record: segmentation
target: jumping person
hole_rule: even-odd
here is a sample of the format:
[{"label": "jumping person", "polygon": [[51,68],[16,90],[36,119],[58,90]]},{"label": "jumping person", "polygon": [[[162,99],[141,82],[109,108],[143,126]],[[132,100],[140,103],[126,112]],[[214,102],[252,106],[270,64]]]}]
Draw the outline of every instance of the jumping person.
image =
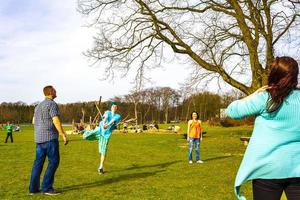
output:
[{"label": "jumping person", "polygon": [[45,100],[38,104],[35,109],[33,121],[34,125],[35,140],[36,146],[36,158],[33,165],[32,170],[29,189],[30,194],[40,193],[40,177],[46,157],[48,157],[48,165],[44,175],[41,190],[42,193],[48,195],[56,195],[60,193],[53,189],[54,177],[56,171],[59,165],[60,158],[59,151],[59,144],[58,139],[59,133],[62,137],[65,145],[69,143],[65,132],[62,127],[60,119],[60,112],[58,106],[54,101],[56,97],[56,90],[51,86],[46,86],[43,90],[45,96]]},{"label": "jumping person", "polygon": [[12,144],[13,142],[13,134],[12,136],[13,130],[13,126],[10,122],[9,120],[6,125],[4,127],[7,131],[7,136],[5,142],[6,143],[7,143],[9,136]]},{"label": "jumping person", "polygon": [[189,156],[188,154],[189,163],[191,164],[193,163],[192,154],[193,150],[193,146],[195,145],[196,161],[196,163],[203,163],[202,159],[201,161],[200,158],[200,154],[199,150],[200,144],[200,139],[202,142],[202,132],[201,121],[199,120],[199,116],[197,112],[193,111],[191,115],[191,120],[188,121],[187,136],[187,140],[189,143]]},{"label": "jumping person", "polygon": [[105,112],[102,119],[99,124],[99,125],[95,130],[89,131],[85,131],[83,135],[83,138],[87,140],[99,140],[99,146],[100,160],[100,164],[98,170],[99,175],[104,173],[103,167],[106,155],[109,140],[114,129],[116,129],[117,124],[120,122],[121,116],[118,114],[116,112],[118,108],[116,102],[111,102],[110,105],[110,112],[109,110]]},{"label": "jumping person", "polygon": [[246,198],[240,194],[240,186],[247,181],[252,180],[253,190],[253,200],[280,200],[281,196],[284,191],[288,199],[299,199],[300,195],[300,104],[300,90],[297,88],[299,71],[297,62],[292,57],[277,57],[271,64],[268,77],[268,85],[260,89],[246,98],[232,102],[228,107],[226,112],[229,117],[236,118],[241,118],[252,115],[256,116],[252,135],[236,177],[235,184],[235,192],[239,200],[245,200]]}]

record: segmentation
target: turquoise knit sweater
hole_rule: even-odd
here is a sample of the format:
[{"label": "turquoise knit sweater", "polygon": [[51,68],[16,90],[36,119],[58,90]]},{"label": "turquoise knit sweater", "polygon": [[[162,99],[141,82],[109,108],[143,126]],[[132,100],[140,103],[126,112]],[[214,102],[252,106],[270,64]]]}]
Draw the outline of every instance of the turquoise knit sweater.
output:
[{"label": "turquoise knit sweater", "polygon": [[271,114],[266,112],[266,104],[268,99],[269,93],[265,91],[252,94],[252,95],[246,98],[232,102],[227,108],[226,112],[229,117],[237,119],[252,115],[256,115],[253,132],[235,180],[235,192],[239,200],[245,200],[246,198],[240,194],[240,186],[247,181],[260,178],[265,179],[279,179],[295,177],[300,177],[300,90],[293,90],[285,100],[281,107],[276,112]]}]

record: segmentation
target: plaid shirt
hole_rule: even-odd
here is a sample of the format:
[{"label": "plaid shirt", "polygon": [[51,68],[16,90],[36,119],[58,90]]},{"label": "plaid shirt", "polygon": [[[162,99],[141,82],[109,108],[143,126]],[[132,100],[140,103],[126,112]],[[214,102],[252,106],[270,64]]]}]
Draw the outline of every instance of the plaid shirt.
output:
[{"label": "plaid shirt", "polygon": [[35,109],[34,115],[35,143],[43,143],[49,141],[53,139],[57,139],[58,137],[58,132],[53,122],[52,118],[56,116],[60,116],[60,112],[58,106],[53,100],[47,98],[39,104],[37,106]]}]

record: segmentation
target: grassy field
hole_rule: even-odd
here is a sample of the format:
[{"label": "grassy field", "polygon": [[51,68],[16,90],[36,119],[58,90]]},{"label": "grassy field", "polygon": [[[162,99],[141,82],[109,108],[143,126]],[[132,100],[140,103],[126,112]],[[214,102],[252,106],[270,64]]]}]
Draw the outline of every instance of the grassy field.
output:
[{"label": "grassy field", "polygon": [[[5,131],[0,131],[0,199],[74,199],[173,199],[234,200],[233,186],[236,173],[242,158],[245,147],[240,140],[240,136],[250,135],[251,127],[226,128],[216,127],[205,127],[206,135],[201,144],[201,158],[205,164],[188,164],[187,155],[187,143],[182,135],[168,133],[162,134],[127,134],[117,133],[113,135],[109,145],[108,155],[105,166],[105,174],[100,176],[97,172],[99,159],[98,157],[97,142],[83,141],[80,135],[70,135],[70,144],[66,146],[60,145],[61,159],[60,165],[56,174],[54,187],[64,193],[55,197],[40,195],[28,196],[28,187],[32,164],[35,156],[35,145],[33,141],[33,127],[22,127],[22,132],[14,134],[14,143],[3,144],[6,135]],[[241,190],[251,200],[251,184],[247,183]]]}]

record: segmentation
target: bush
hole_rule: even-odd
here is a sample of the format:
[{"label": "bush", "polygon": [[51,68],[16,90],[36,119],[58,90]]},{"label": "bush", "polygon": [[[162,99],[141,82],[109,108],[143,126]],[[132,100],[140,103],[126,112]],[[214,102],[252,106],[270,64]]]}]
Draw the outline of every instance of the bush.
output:
[{"label": "bush", "polygon": [[253,116],[250,117],[242,119],[238,119],[226,118],[225,119],[220,121],[221,126],[226,127],[240,126],[247,125],[253,125],[254,123],[254,121],[255,117]]}]

